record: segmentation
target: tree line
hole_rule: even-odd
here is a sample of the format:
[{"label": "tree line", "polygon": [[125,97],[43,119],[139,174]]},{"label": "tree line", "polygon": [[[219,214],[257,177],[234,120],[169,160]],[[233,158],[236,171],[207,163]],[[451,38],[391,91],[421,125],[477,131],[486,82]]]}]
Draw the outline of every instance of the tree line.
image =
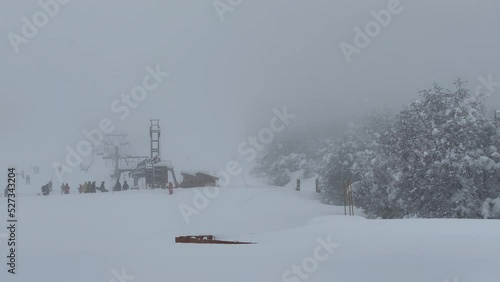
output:
[{"label": "tree line", "polygon": [[323,202],[341,206],[344,192],[349,182],[353,183],[354,205],[363,209],[369,218],[406,218],[411,217],[434,218],[500,218],[500,128],[500,111],[488,112],[486,105],[487,96],[473,94],[465,86],[464,80],[456,79],[453,91],[436,84],[431,88],[420,92],[418,98],[398,111],[374,111],[355,122],[346,124],[343,131],[322,132],[321,136],[302,133],[295,131],[273,141],[259,158],[253,172],[257,176],[268,178],[272,185],[283,186],[290,182],[290,172],[303,171],[303,177],[320,177]]}]

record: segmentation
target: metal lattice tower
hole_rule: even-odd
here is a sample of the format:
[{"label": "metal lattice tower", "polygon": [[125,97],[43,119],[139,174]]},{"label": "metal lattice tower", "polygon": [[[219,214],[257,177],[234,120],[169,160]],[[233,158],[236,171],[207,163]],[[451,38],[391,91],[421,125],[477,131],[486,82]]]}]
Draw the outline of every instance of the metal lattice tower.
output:
[{"label": "metal lattice tower", "polygon": [[101,150],[103,155],[103,159],[107,160],[111,160],[114,168],[114,173],[110,176],[113,182],[120,179],[121,174],[124,172],[131,171],[130,167],[135,166],[138,162],[142,160],[147,159],[147,156],[132,156],[127,153],[129,144],[127,140],[127,134],[106,134],[102,144],[103,148]]},{"label": "metal lattice tower", "polygon": [[151,124],[150,128],[151,148],[151,159],[155,158],[156,157],[160,158],[160,132],[159,119],[152,119],[150,120]]}]

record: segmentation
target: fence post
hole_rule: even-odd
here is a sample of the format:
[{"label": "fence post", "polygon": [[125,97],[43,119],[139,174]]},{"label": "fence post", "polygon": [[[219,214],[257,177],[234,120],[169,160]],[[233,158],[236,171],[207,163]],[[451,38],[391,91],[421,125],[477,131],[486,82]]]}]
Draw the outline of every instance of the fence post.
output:
[{"label": "fence post", "polygon": [[347,214],[347,201],[346,203],[347,195],[347,188],[346,186],[344,190],[343,188],[343,194],[344,210],[346,216]]},{"label": "fence post", "polygon": [[297,179],[296,190],[296,191],[300,191],[300,179]]},{"label": "fence post", "polygon": [[316,192],[319,193],[321,192],[319,186],[319,179],[316,178],[315,185],[316,183]]},{"label": "fence post", "polygon": [[348,181],[344,190],[344,209],[345,215],[349,214],[350,216],[354,216],[354,205],[353,196],[352,183],[352,179],[348,180]]}]

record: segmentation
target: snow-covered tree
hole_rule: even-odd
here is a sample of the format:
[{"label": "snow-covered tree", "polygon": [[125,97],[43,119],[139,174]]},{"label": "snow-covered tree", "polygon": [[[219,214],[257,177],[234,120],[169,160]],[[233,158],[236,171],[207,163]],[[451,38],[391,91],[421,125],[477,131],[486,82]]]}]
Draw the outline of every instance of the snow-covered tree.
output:
[{"label": "snow-covered tree", "polygon": [[426,217],[480,217],[480,206],[490,188],[485,186],[494,161],[487,156],[495,130],[492,122],[487,119],[482,95],[474,98],[465,87],[462,81],[455,81],[456,91],[446,90],[436,84],[433,89],[423,91],[420,99],[415,101],[403,109],[398,116],[396,133],[393,138],[392,154],[396,159],[399,177],[395,185],[400,192],[398,197],[403,206],[405,214]]},{"label": "snow-covered tree", "polygon": [[330,203],[341,204],[340,198],[348,180],[352,181],[355,194],[355,204],[363,208],[368,216],[389,218],[400,217],[434,217],[475,218],[482,217],[487,212],[494,215],[492,201],[500,195],[500,155],[498,151],[500,138],[497,114],[494,119],[488,118],[484,102],[484,95],[474,96],[464,87],[464,81],[456,80],[454,91],[446,90],[437,84],[431,89],[422,91],[419,99],[406,106],[396,115],[373,113],[356,126],[351,126],[344,136],[328,148],[328,160],[326,168],[322,170],[324,195],[324,200]]}]

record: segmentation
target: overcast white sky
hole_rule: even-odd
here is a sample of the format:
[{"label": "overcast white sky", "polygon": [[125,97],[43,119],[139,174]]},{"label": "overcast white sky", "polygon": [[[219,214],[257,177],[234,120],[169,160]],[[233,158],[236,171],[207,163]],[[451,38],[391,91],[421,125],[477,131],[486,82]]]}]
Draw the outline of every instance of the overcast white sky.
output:
[{"label": "overcast white sky", "polygon": [[[255,134],[268,123],[273,109],[285,106],[298,115],[297,122],[344,118],[383,105],[398,106],[415,98],[419,89],[430,87],[433,80],[448,85],[458,76],[468,79],[470,88],[478,85],[477,76],[491,74],[500,82],[499,1],[479,0],[417,1],[401,0],[403,9],[379,35],[348,64],[338,46],[343,41],[353,44],[355,25],[363,28],[372,18],[369,11],[385,9],[389,1],[275,0],[245,0],[221,21],[214,9],[212,0],[193,1],[173,0],[72,0],[32,39],[15,54],[6,35],[11,31],[21,35],[22,17],[30,18],[41,9],[36,0],[4,1],[0,2],[0,145],[0,161],[6,164],[36,163],[48,167],[53,160],[64,160],[66,144],[74,147],[82,137],[80,130],[96,128],[100,119],[107,117],[113,119],[121,132],[128,132],[136,145],[135,152],[148,154],[148,130],[150,118],[160,118],[163,132],[162,155],[182,168],[221,169],[231,157],[237,156],[236,146],[250,134]],[[110,109],[112,101],[141,83],[146,66],[157,66],[171,75],[122,122]],[[488,103],[500,109],[500,88]]]}]

